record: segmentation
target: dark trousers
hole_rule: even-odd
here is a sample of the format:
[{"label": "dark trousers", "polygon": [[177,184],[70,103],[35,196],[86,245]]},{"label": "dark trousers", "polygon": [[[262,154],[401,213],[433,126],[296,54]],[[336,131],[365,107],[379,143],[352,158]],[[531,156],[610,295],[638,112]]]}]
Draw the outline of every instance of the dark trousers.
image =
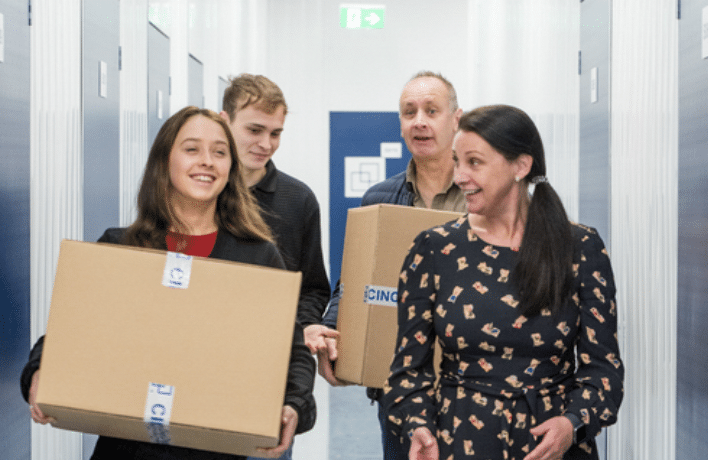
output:
[{"label": "dark trousers", "polygon": [[367,388],[367,395],[373,400],[375,399],[378,406],[378,416],[380,424],[382,438],[383,456],[384,460],[408,460],[408,455],[407,448],[402,445],[398,437],[392,433],[386,426],[386,414],[381,403],[381,390],[375,389]]}]

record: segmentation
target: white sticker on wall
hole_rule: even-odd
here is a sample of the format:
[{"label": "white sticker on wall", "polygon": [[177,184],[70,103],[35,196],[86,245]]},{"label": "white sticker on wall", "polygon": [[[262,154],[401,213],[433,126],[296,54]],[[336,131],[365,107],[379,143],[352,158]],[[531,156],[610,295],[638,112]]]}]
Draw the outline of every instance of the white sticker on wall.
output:
[{"label": "white sticker on wall", "polygon": [[107,68],[107,63],[104,61],[99,61],[99,96],[103,98],[107,98],[107,79],[108,75]]},{"label": "white sticker on wall", "polygon": [[704,59],[708,58],[708,6],[704,6],[702,10],[702,25],[701,29],[702,37],[702,58]]},{"label": "white sticker on wall", "polygon": [[369,187],[379,182],[383,181],[386,177],[386,167],[385,158],[381,157],[345,157],[345,168],[344,177],[345,175],[344,194],[345,198],[361,198]]},{"label": "white sticker on wall", "polygon": [[166,261],[163,275],[162,284],[167,287],[186,289],[188,288],[191,275],[192,256],[185,255],[180,253],[168,252],[166,256]]},{"label": "white sticker on wall", "polygon": [[149,383],[144,413],[144,422],[151,440],[153,443],[166,444],[170,444],[169,426],[175,391],[174,386],[153,383]]},{"label": "white sticker on wall", "polygon": [[4,32],[5,34],[4,23],[4,16],[1,12],[0,15],[0,62],[4,62],[5,37]]},{"label": "white sticker on wall", "polygon": [[597,67],[593,67],[590,71],[590,103],[597,103],[598,99],[598,71]]},{"label": "white sticker on wall", "polygon": [[398,159],[402,158],[402,146],[401,142],[381,142],[380,145],[380,156],[384,158]]},{"label": "white sticker on wall", "polygon": [[157,90],[157,118],[159,119],[163,119],[163,95],[161,90]]}]

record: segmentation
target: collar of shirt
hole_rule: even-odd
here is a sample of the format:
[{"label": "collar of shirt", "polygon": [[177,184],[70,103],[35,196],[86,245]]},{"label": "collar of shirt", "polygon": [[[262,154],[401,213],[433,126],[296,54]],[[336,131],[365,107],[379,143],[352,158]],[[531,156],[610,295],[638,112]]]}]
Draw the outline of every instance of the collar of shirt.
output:
[{"label": "collar of shirt", "polygon": [[251,187],[251,191],[256,189],[262,192],[271,193],[275,193],[276,189],[277,181],[277,170],[272,160],[270,160],[265,164],[266,172],[264,176],[258,183]]},{"label": "collar of shirt", "polygon": [[[432,205],[432,209],[441,210],[462,212],[466,212],[466,201],[462,192],[452,178],[445,190],[434,197]],[[426,206],[419,192],[416,181],[416,166],[412,158],[408,164],[406,171],[406,181],[410,184],[415,196],[413,205],[416,207],[425,208]]]}]

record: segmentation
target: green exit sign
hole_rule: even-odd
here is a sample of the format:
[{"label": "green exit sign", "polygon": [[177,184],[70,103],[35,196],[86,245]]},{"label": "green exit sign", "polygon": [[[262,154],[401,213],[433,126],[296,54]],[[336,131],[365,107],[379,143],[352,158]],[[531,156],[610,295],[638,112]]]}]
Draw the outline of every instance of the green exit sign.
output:
[{"label": "green exit sign", "polygon": [[340,8],[340,25],[342,28],[355,29],[382,29],[384,26],[384,18],[385,6],[381,5],[342,5]]}]

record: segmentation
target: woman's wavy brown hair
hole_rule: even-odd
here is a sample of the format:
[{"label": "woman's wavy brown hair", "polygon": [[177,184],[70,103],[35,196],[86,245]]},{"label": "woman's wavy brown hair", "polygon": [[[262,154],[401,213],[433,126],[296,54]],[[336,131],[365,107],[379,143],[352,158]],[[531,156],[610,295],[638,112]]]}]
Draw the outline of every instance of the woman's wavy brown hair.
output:
[{"label": "woman's wavy brown hair", "polygon": [[137,199],[138,215],[134,223],[128,229],[124,238],[124,244],[151,248],[166,249],[166,236],[170,227],[183,228],[182,224],[176,215],[170,199],[172,188],[169,171],[169,159],[172,148],[180,130],[189,119],[195,116],[202,116],[219,124],[227,137],[232,162],[227,183],[224,189],[217,198],[215,221],[220,231],[225,231],[235,236],[251,240],[273,241],[271,231],[260,215],[258,205],[242,179],[234,140],[228,125],[218,114],[208,109],[203,109],[193,106],[187,106],[166,120],[156,137],[149,154]]}]

